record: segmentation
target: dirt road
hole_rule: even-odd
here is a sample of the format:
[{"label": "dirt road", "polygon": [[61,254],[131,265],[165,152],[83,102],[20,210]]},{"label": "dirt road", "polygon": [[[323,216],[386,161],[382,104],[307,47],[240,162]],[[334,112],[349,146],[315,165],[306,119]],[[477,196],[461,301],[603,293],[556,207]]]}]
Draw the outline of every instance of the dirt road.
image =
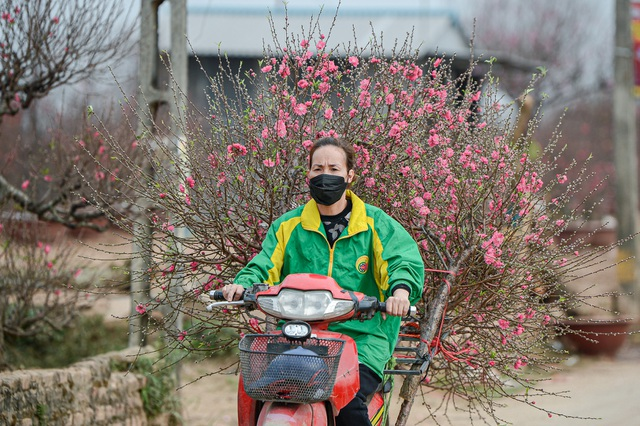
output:
[{"label": "dirt road", "polygon": [[[570,416],[588,418],[584,419],[565,417],[556,414],[549,417],[546,413],[521,404],[506,402],[506,407],[498,409],[499,416],[517,426],[627,426],[640,425],[640,344],[635,338],[633,343],[626,346],[615,359],[578,356],[571,357],[563,371],[554,375],[542,386],[545,390],[555,393],[567,392],[565,397],[541,397],[536,399],[536,406]],[[220,376],[207,377],[189,385],[180,391],[183,403],[183,413],[187,424],[191,426],[227,426],[236,425],[236,409],[235,392],[238,378],[234,375]],[[212,362],[184,366],[183,375],[184,380],[192,380],[212,370],[217,366]],[[437,423],[426,418],[428,409],[417,401],[411,413],[410,425],[432,425]],[[449,412],[449,423],[444,416],[437,417],[441,425],[465,426],[471,424],[468,412]],[[391,419],[395,419],[399,404],[395,403],[391,410]],[[475,424],[484,424],[479,420]],[[436,403],[435,397],[431,402]]]},{"label": "dirt road", "polygon": [[[517,426],[640,426],[640,336],[636,335],[615,359],[573,356],[563,371],[554,375],[542,387],[547,391],[555,394],[566,392],[566,397],[541,397],[536,399],[536,406],[569,416],[554,415],[550,418],[546,413],[521,404],[505,402],[507,406],[498,410],[498,416]],[[236,425],[236,397],[237,375],[213,375],[202,379],[185,387],[179,391],[182,399],[185,424],[192,426],[225,426]],[[130,308],[128,295],[116,295],[99,301],[95,310],[102,313],[109,319],[126,317]],[[599,283],[597,291],[601,293],[610,290],[616,281],[614,268],[591,274],[583,283],[575,283],[587,288],[594,282]],[[216,370],[217,365],[213,361],[198,364],[183,365],[183,384]],[[428,409],[418,400],[414,405],[409,425],[433,425],[437,423],[432,420],[426,419]],[[447,419],[439,415],[438,420],[440,425],[466,426],[471,423],[468,413],[451,411]],[[397,417],[399,402],[391,408],[391,420]],[[612,263],[616,253],[609,253]],[[437,402],[434,397],[430,403]],[[480,420],[475,424],[484,424]]]}]

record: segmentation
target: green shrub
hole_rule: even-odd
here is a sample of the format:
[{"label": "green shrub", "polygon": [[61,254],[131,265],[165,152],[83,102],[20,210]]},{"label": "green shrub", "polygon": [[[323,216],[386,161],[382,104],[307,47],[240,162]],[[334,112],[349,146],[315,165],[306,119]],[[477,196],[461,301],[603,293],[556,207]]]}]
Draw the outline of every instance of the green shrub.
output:
[{"label": "green shrub", "polygon": [[148,417],[153,418],[165,413],[169,413],[175,417],[179,417],[181,407],[180,400],[176,392],[176,388],[175,363],[167,357],[162,357],[158,360],[148,356],[141,356],[132,364],[130,364],[130,372],[142,375],[146,377],[146,383],[141,392],[144,410]]},{"label": "green shrub", "polygon": [[68,328],[53,331],[49,334],[40,334],[29,337],[7,339],[5,347],[8,363],[13,366],[23,368],[56,368],[65,367],[85,358],[108,352],[127,348],[127,325],[124,321],[115,323],[105,323],[101,316],[81,316],[75,319]]}]

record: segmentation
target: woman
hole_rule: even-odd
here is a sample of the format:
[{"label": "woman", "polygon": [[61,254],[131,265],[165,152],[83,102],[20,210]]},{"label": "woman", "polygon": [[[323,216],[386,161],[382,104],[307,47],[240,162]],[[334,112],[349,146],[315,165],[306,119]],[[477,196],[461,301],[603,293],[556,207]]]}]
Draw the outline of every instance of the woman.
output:
[{"label": "woman", "polygon": [[360,366],[360,390],[354,399],[339,412],[337,425],[370,425],[367,413],[366,398],[375,392],[381,381],[385,365],[393,353],[399,331],[400,317],[407,314],[411,303],[417,301],[421,295],[424,278],[424,267],[417,245],[407,231],[397,222],[381,210],[365,203],[347,188],[354,180],[355,153],[352,146],[337,138],[326,137],[316,141],[311,148],[308,173],[311,201],[283,215],[272,224],[263,243],[262,251],[237,274],[234,283],[222,288],[226,300],[237,300],[246,287],[258,282],[265,282],[271,285],[279,284],[286,275],[294,273],[314,273],[332,276],[344,289],[360,292],[386,302],[388,316],[378,314],[370,321],[355,321],[333,324],[329,329],[349,335],[355,340],[358,349]]}]

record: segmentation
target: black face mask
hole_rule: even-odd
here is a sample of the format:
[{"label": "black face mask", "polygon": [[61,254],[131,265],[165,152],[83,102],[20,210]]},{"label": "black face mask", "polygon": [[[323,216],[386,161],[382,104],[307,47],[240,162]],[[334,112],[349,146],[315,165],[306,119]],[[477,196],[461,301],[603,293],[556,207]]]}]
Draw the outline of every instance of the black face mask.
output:
[{"label": "black face mask", "polygon": [[341,198],[347,187],[347,184],[344,177],[327,174],[321,174],[309,180],[309,187],[312,198],[319,204],[324,205],[331,205],[337,202]]}]

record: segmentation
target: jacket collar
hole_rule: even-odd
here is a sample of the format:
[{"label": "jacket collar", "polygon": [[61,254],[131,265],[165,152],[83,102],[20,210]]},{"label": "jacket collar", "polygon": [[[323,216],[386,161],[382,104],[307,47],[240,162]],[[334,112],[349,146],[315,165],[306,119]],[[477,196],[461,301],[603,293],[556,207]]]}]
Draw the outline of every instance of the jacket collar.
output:
[{"label": "jacket collar", "polygon": [[[347,226],[348,235],[352,235],[364,231],[368,229],[366,210],[365,203],[351,191],[347,189],[346,196],[352,201],[352,209],[348,227]],[[316,201],[312,199],[304,207],[301,216],[301,224],[304,229],[317,231],[320,228],[321,224],[320,216]]]}]

